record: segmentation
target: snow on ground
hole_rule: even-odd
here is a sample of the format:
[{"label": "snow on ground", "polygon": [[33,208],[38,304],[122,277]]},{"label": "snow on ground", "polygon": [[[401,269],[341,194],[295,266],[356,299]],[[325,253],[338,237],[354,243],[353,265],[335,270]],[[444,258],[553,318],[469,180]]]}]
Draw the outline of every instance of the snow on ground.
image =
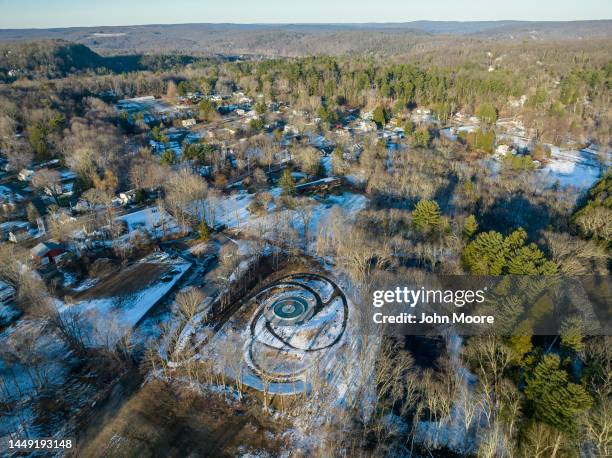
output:
[{"label": "snow on ground", "polygon": [[[37,356],[27,360],[7,362],[4,358],[0,358],[0,377],[3,383],[1,395],[9,399],[17,399],[33,393],[37,383],[45,382],[49,384],[57,384],[62,383],[66,369],[56,362],[65,358],[67,350],[62,341],[51,332],[43,330],[45,324],[41,321],[23,320],[16,326],[10,327],[0,335],[0,347],[9,349],[13,347],[18,348],[21,354],[26,354],[28,351]],[[31,344],[27,351],[23,352],[25,345]]]},{"label": "snow on ground", "polygon": [[18,349],[15,353],[22,357],[9,360],[0,357],[0,402],[8,407],[0,417],[0,443],[9,438],[26,437],[45,437],[49,434],[39,429],[47,425],[34,424],[36,415],[28,401],[33,398],[43,390],[64,385],[66,381],[69,370],[70,353],[61,340],[52,332],[45,328],[45,323],[41,320],[23,320],[8,328],[0,334],[0,348],[10,350],[14,348]]},{"label": "snow on ground", "polygon": [[302,209],[284,209],[276,212],[272,211],[266,215],[259,217],[244,218],[241,229],[253,230],[271,240],[282,235],[278,233],[279,224],[287,224],[303,238],[305,226],[307,234],[312,237],[322,231],[333,222],[334,214],[334,207],[342,212],[342,221],[347,222],[360,211],[366,207],[368,200],[364,195],[345,192],[340,195],[331,195],[322,201],[310,197],[308,204]]},{"label": "snow on ground", "polygon": [[138,211],[126,214],[118,217],[116,221],[124,221],[127,225],[129,233],[139,230],[145,231],[157,235],[163,235],[163,232],[179,232],[180,229],[177,223],[172,217],[172,216],[160,210],[155,206],[151,206]]},{"label": "snow on ground", "polygon": [[[319,413],[307,417],[312,420],[295,419],[301,437],[321,438],[320,425],[335,408],[351,408],[357,405],[368,417],[375,400],[375,385],[372,381],[372,370],[380,341],[375,338],[366,338],[359,328],[359,319],[351,316],[352,302],[347,298],[349,311],[347,325],[340,339],[328,349],[308,352],[284,346],[274,337],[258,333],[263,341],[253,349],[253,354],[248,349],[252,339],[250,323],[258,307],[244,307],[233,315],[214,336],[211,329],[198,329],[190,324],[182,329],[179,346],[193,345],[197,352],[194,358],[212,360],[218,372],[226,374],[228,378],[236,378],[238,370],[243,384],[259,390],[266,388],[271,393],[287,395],[310,392],[313,398],[303,408]],[[344,224],[367,206],[368,198],[359,194],[346,192],[324,198],[316,196],[299,199],[307,205],[296,209],[278,209],[275,203],[269,204],[267,215],[257,216],[247,209],[254,195],[237,193],[214,202],[215,223],[243,231],[254,230],[269,240],[276,240],[278,226],[287,224],[298,234],[304,235],[304,226],[307,225],[307,233],[312,237],[338,219]],[[289,329],[279,331],[293,344],[299,347],[307,347],[314,342],[319,346],[335,342],[330,337],[342,332],[342,315],[336,301],[307,325],[297,327],[292,331],[305,331],[291,334]],[[275,373],[293,375],[286,382],[272,381],[265,387],[259,375],[251,369],[251,354],[259,362],[271,361]],[[309,280],[308,285],[319,290],[324,300],[330,297],[332,289],[319,281]],[[243,255],[251,253],[248,241],[238,239],[234,241]],[[347,279],[339,282],[342,291],[352,291]],[[276,198],[280,197],[281,188],[272,188],[269,192]],[[230,278],[234,278],[244,267],[239,265]],[[331,274],[337,279],[343,275],[337,270]],[[203,346],[201,334],[210,337]],[[361,354],[358,367],[354,364],[356,356]],[[276,344],[267,348],[265,342]]]},{"label": "snow on ground", "polygon": [[74,304],[67,304],[59,301],[55,302],[60,312],[68,317],[77,314],[84,318],[89,335],[84,343],[94,346],[102,345],[117,340],[137,324],[145,315],[179,280],[187,270],[191,267],[191,263],[181,260],[175,260],[163,255],[161,256],[145,258],[139,262],[168,264],[171,270],[140,290],[128,295],[122,296],[102,297],[81,301]]},{"label": "snow on ground", "polygon": [[440,134],[446,138],[451,141],[456,141],[457,139],[457,135],[454,134],[454,129],[453,129],[449,127],[440,130]]},{"label": "snow on ground", "polygon": [[[224,225],[229,228],[255,228],[272,227],[276,224],[275,207],[273,203],[269,208],[270,213],[261,217],[255,216],[247,209],[255,196],[251,194],[238,193],[224,198],[215,203],[214,209],[215,215],[215,223]],[[327,219],[333,207],[338,207],[347,215],[356,213],[366,207],[367,199],[364,195],[345,192],[340,195],[331,195],[322,201],[311,197],[308,208],[311,214],[308,230],[312,235],[320,229],[321,225],[328,223]],[[295,229],[303,232],[304,224],[299,222],[300,216],[296,210],[281,210],[280,220],[291,221]],[[268,192],[275,198],[281,197],[281,189],[276,186]]]},{"label": "snow on ground", "polygon": [[333,174],[332,169],[332,156],[330,155],[326,155],[328,156],[323,157],[321,161],[321,163],[324,169],[327,176],[331,176]]},{"label": "snow on ground", "polygon": [[585,151],[566,150],[562,150],[555,146],[549,145],[551,148],[551,157],[548,163],[536,172],[543,180],[548,185],[553,185],[558,182],[563,187],[571,186],[580,189],[587,189],[593,185],[601,176],[603,167],[596,156]]},{"label": "snow on ground", "polygon": [[418,425],[415,438],[417,442],[424,443],[435,449],[442,447],[446,447],[459,453],[470,454],[475,452],[478,444],[478,438],[472,433],[474,425],[479,426],[483,423],[485,413],[477,397],[483,395],[475,393],[474,386],[477,380],[476,376],[470,372],[461,359],[460,355],[463,344],[463,338],[455,333],[447,337],[447,347],[457,378],[458,390],[449,417],[435,421],[421,420]]},{"label": "snow on ground", "polygon": [[81,292],[86,290],[92,287],[99,282],[100,278],[87,278],[77,286],[72,289],[72,291],[77,292]]},{"label": "snow on ground", "polygon": [[363,186],[367,183],[367,179],[366,174],[362,171],[352,174],[343,176],[347,181],[349,183],[354,186]]},{"label": "snow on ground", "polygon": [[23,196],[18,193],[13,191],[9,188],[3,185],[0,185],[0,201],[14,201],[12,200],[21,201],[23,200]]},{"label": "snow on ground", "polygon": [[313,211],[315,215],[312,222],[309,230],[318,229],[320,228],[322,224],[327,224],[332,209],[336,207],[343,211],[345,217],[353,216],[366,207],[368,200],[364,195],[345,192],[340,195],[332,195],[321,204],[314,207]]},{"label": "snow on ground", "polygon": [[510,144],[519,150],[529,150],[533,148],[533,143],[532,139],[519,135],[501,133],[497,135],[497,140],[506,142]]},{"label": "snow on ground", "polygon": [[248,207],[253,199],[253,194],[242,194],[238,193],[227,197],[222,198],[215,202],[214,211],[214,219],[215,223],[224,225],[228,228],[234,228],[239,227],[244,224],[251,217],[251,213],[248,211]]},{"label": "snow on ground", "polygon": [[0,303],[0,326],[4,326],[12,322],[21,315],[21,311],[16,308],[13,304],[7,303]]},{"label": "snow on ground", "polygon": [[[588,153],[583,150],[579,151],[571,150],[561,150],[557,147],[550,145],[552,152],[551,157],[545,165],[531,172],[537,185],[552,186],[558,184],[562,187],[573,187],[581,190],[585,190],[591,187],[602,175],[606,167],[592,154]],[[480,164],[487,168],[493,177],[500,173],[503,166],[501,162],[504,158],[501,156],[491,156],[479,160]]]}]

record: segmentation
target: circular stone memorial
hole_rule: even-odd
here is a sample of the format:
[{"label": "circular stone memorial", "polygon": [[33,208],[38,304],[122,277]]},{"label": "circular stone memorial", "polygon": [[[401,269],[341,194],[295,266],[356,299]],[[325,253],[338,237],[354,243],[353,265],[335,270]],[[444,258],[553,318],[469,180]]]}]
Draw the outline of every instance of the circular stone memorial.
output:
[{"label": "circular stone memorial", "polygon": [[309,319],[313,309],[303,297],[295,296],[291,296],[276,300],[265,312],[266,317],[270,323],[279,326],[292,326],[297,325]]},{"label": "circular stone memorial", "polygon": [[258,376],[280,383],[293,383],[301,379],[306,370],[310,367],[341,340],[347,324],[348,312],[348,302],[342,291],[331,279],[317,273],[296,273],[280,278],[256,292],[249,300],[255,303],[257,307],[249,325],[251,337],[245,346],[244,358],[250,369]]}]

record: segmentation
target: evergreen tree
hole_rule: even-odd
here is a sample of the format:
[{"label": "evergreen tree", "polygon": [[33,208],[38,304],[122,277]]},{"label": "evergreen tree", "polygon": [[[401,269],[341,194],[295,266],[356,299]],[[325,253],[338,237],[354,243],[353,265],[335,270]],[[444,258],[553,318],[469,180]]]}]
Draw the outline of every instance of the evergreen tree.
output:
[{"label": "evergreen tree", "polygon": [[372,119],[376,124],[378,128],[384,127],[383,126],[387,123],[389,119],[389,115],[386,109],[386,108],[381,105],[379,105],[374,110]]},{"label": "evergreen tree", "polygon": [[513,171],[517,172],[534,169],[535,167],[532,156],[528,155],[519,155],[507,154],[503,159],[503,164],[507,167]]},{"label": "evergreen tree", "polygon": [[267,110],[266,104],[263,102],[258,102],[255,106],[254,108],[256,113],[261,116],[265,114]]},{"label": "evergreen tree", "polygon": [[478,228],[478,224],[476,219],[474,215],[469,215],[464,222],[463,227],[463,235],[464,235],[466,239],[471,239],[472,237],[476,232]]},{"label": "evergreen tree", "polygon": [[570,105],[576,103],[579,97],[578,82],[576,76],[572,73],[565,77],[561,80],[560,89],[560,101],[565,105]]},{"label": "evergreen tree", "polygon": [[147,197],[147,195],[144,189],[140,188],[136,189],[134,201],[135,203],[139,204],[145,201]]},{"label": "evergreen tree", "polygon": [[210,229],[205,220],[202,220],[199,224],[198,228],[199,236],[200,240],[207,241],[210,237]]},{"label": "evergreen tree", "polygon": [[414,133],[415,129],[415,123],[410,120],[408,120],[404,125],[404,133],[406,136],[410,136]]},{"label": "evergreen tree", "polygon": [[265,125],[265,121],[264,119],[260,117],[260,118],[250,120],[249,125],[250,129],[254,132],[258,132],[264,129]]},{"label": "evergreen tree", "polygon": [[490,103],[484,103],[479,105],[476,111],[476,115],[480,118],[483,123],[489,126],[491,126],[495,124],[497,120],[497,111],[495,107]]},{"label": "evergreen tree", "polygon": [[513,335],[510,336],[508,340],[510,350],[513,362],[520,365],[523,360],[524,356],[532,351],[533,347],[532,339],[533,335],[533,329],[526,329],[524,325],[521,329],[515,330]]},{"label": "evergreen tree", "polygon": [[210,163],[213,155],[215,151],[215,147],[213,145],[205,143],[196,143],[194,144],[190,144],[185,147],[182,155],[182,159],[186,161],[191,160],[196,161],[200,163]]},{"label": "evergreen tree", "polygon": [[432,230],[439,229],[443,224],[443,220],[439,206],[436,201],[428,200],[420,200],[412,213],[412,224],[418,232],[425,233],[431,232]]},{"label": "evergreen tree", "polygon": [[173,150],[169,149],[166,149],[162,154],[160,158],[160,163],[164,165],[172,165],[176,163],[176,156]]},{"label": "evergreen tree", "polygon": [[322,105],[318,110],[318,115],[322,122],[326,123],[328,125],[333,125],[337,123],[339,119],[336,111],[332,109],[329,109],[326,105]]},{"label": "evergreen tree", "polygon": [[547,260],[539,248],[533,243],[526,245],[527,233],[520,227],[504,239],[503,234],[493,231],[479,234],[475,239],[467,245],[462,254],[463,263],[470,272],[477,275],[500,275],[504,274],[517,275],[544,275],[556,273],[556,265],[551,261]]},{"label": "evergreen tree", "polygon": [[573,352],[578,353],[584,349],[583,337],[584,339],[584,322],[577,316],[573,316],[565,319],[562,324],[560,332],[561,336],[561,346]]},{"label": "evergreen tree", "polygon": [[549,354],[544,356],[542,360],[535,368],[527,381],[525,389],[525,396],[532,406],[536,418],[553,426],[563,431],[575,431],[577,424],[577,420],[580,414],[589,408],[592,402],[591,398],[583,386],[568,381],[568,372],[560,368],[560,359],[558,355]]},{"label": "evergreen tree", "polygon": [[431,135],[427,126],[420,126],[414,131],[413,136],[413,145],[417,147],[426,148],[428,147],[431,140]]},{"label": "evergreen tree", "polygon": [[283,191],[283,194],[288,195],[293,195],[295,192],[295,181],[292,175],[292,172],[290,168],[286,168],[283,173],[279,181],[279,183]]},{"label": "evergreen tree", "polygon": [[593,185],[588,194],[588,198],[584,205],[576,211],[572,217],[571,221],[578,231],[584,238],[596,240],[608,248],[612,247],[612,168],[608,172]]},{"label": "evergreen tree", "polygon": [[46,159],[50,157],[50,146],[48,141],[48,137],[49,133],[48,129],[42,122],[38,122],[33,125],[28,127],[27,131],[28,135],[28,139],[32,149],[36,155],[40,159]]},{"label": "evergreen tree", "polygon": [[207,121],[211,120],[215,111],[215,107],[213,103],[209,100],[205,99],[200,102],[198,106],[199,110],[199,115],[202,120]]},{"label": "evergreen tree", "polygon": [[155,126],[151,131],[151,135],[153,139],[154,140],[158,142],[165,143],[169,141],[168,137],[163,133],[159,126]]}]

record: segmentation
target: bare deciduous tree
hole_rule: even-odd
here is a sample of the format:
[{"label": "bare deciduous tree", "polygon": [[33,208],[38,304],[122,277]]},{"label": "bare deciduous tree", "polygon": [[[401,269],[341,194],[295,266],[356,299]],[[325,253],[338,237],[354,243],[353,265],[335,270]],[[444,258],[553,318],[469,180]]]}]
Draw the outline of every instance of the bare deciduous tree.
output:
[{"label": "bare deciduous tree", "polygon": [[200,310],[201,307],[205,298],[204,294],[199,288],[188,288],[190,289],[177,293],[176,300],[180,312],[186,320],[191,320]]},{"label": "bare deciduous tree", "polygon": [[37,189],[45,192],[52,196],[58,205],[60,204],[59,199],[63,192],[61,177],[57,170],[47,169],[39,169],[34,175],[32,179],[32,185]]}]

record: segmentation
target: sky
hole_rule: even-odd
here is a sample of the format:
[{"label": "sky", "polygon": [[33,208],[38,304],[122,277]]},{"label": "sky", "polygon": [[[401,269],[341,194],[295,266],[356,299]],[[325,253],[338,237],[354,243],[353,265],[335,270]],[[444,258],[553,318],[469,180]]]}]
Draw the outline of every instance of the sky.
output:
[{"label": "sky", "polygon": [[0,0],[0,29],[13,28],[38,28],[119,25],[195,23],[300,23],[405,22],[419,20],[472,21],[477,20],[553,20],[558,21],[600,19],[612,19],[612,0],[277,0],[96,0]]}]

